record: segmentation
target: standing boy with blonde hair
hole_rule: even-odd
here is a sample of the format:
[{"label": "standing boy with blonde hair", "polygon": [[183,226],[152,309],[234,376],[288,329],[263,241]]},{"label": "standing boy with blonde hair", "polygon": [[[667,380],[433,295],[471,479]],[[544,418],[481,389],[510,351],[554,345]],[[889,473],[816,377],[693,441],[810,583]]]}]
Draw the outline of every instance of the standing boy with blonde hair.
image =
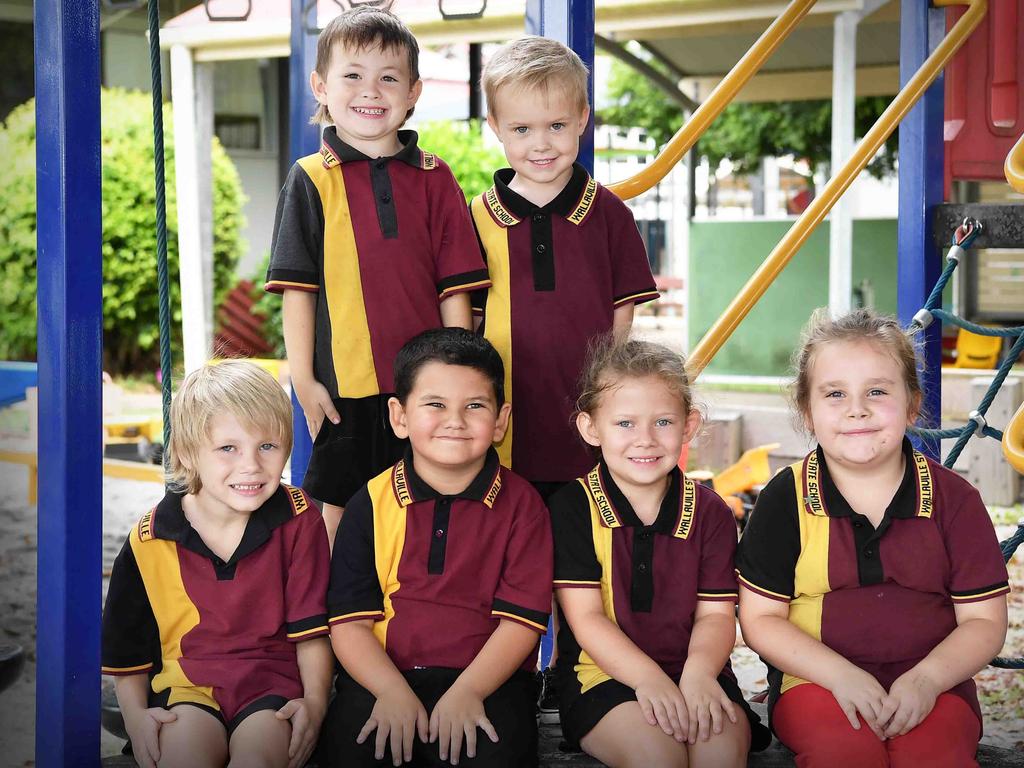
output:
[{"label": "standing boy with blonde hair", "polygon": [[448,166],[433,154],[418,149],[416,132],[398,130],[412,113],[423,86],[418,73],[418,44],[408,28],[389,11],[363,6],[342,13],[326,26],[318,40],[317,63],[309,82],[319,105],[312,121],[325,125],[321,151],[296,161],[280,195],[266,290],[283,294],[284,333],[293,385],[315,443],[303,487],[324,504],[324,518],[332,540],[346,501],[362,484],[401,457],[403,444],[389,427],[387,401],[393,390],[392,360],[404,341],[422,330],[443,326],[471,326],[468,291],[490,285],[461,191]]},{"label": "standing boy with blonde hair", "polygon": [[[594,461],[572,424],[577,382],[590,340],[611,331],[619,340],[629,335],[635,305],[658,297],[642,240],[630,210],[577,163],[580,136],[588,125],[587,69],[578,56],[564,45],[551,39],[529,36],[504,45],[491,57],[482,74],[490,127],[501,142],[510,167],[495,172],[493,187],[472,201],[471,210],[493,283],[490,289],[475,294],[474,310],[482,315],[482,331],[501,354],[505,367],[505,387],[516,414],[498,447],[502,462],[533,483],[545,500],[566,483],[587,473]],[[557,704],[552,695],[552,677],[545,673],[541,720],[557,723]]]}]

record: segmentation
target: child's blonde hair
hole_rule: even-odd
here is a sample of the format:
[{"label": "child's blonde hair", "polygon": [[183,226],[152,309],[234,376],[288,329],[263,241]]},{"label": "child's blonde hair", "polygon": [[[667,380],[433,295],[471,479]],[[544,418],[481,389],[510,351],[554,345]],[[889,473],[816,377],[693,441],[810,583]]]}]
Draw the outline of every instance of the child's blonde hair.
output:
[{"label": "child's blonde hair", "polygon": [[527,36],[505,44],[495,52],[484,67],[481,82],[486,97],[488,113],[493,116],[495,112],[496,96],[499,89],[509,87],[547,94],[552,87],[561,89],[580,112],[588,106],[588,70],[578,55],[560,42],[539,36]]},{"label": "child's blonde hair", "polygon": [[834,319],[826,307],[815,309],[803,330],[800,345],[793,357],[794,378],[791,391],[794,409],[806,425],[810,409],[810,375],[816,353],[825,345],[836,342],[867,342],[875,345],[892,356],[899,366],[909,397],[912,411],[919,412],[923,394],[918,373],[918,360],[914,344],[895,317],[876,313],[869,309],[858,309]]},{"label": "child's blonde hair", "polygon": [[617,386],[625,378],[655,377],[680,399],[684,406],[684,412],[688,417],[693,407],[691,384],[683,356],[667,347],[656,343],[633,339],[618,342],[609,334],[598,338],[591,343],[580,380],[579,395],[576,405],[576,414],[585,413],[592,416],[599,406],[602,395]]},{"label": "child's blonde hair", "polygon": [[[411,85],[420,79],[418,67],[419,46],[413,34],[401,20],[388,10],[367,5],[358,5],[336,16],[321,32],[318,38],[315,70],[322,79],[326,79],[334,51],[339,46],[355,51],[379,48],[383,51],[406,51]],[[309,122],[318,125],[331,124],[333,120],[326,106],[318,103],[316,110]],[[406,121],[412,116],[414,109],[410,108],[406,115]]]},{"label": "child's blonde hair", "polygon": [[171,432],[166,469],[166,478],[169,485],[179,491],[194,494],[202,488],[198,468],[202,446],[210,437],[210,422],[217,414],[230,413],[249,431],[264,430],[276,436],[285,455],[290,454],[292,443],[292,407],[280,384],[265,370],[250,362],[239,360],[225,360],[218,363],[210,363],[188,375],[182,383],[171,405]]}]

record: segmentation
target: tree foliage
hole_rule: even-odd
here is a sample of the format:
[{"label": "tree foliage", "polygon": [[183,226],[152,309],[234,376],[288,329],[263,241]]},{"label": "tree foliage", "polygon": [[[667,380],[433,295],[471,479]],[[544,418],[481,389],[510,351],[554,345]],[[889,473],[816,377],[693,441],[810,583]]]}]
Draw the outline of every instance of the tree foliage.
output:
[{"label": "tree foliage", "polygon": [[[764,157],[790,155],[805,160],[815,169],[829,166],[831,151],[831,102],[827,100],[730,104],[701,137],[697,150],[715,167],[724,159],[729,159],[740,174],[755,171]],[[626,65],[617,61],[612,64],[607,91],[611,106],[598,111],[598,118],[607,124],[644,127],[660,147],[670,139],[682,124],[683,111],[656,86]],[[862,137],[889,103],[885,97],[863,97],[855,101],[855,136]],[[879,177],[893,173],[898,139],[895,132],[868,168],[869,172]],[[651,61],[652,66],[661,68],[657,62]]]},{"label": "tree foliage", "polygon": [[[151,102],[149,94],[104,89],[101,99],[103,310],[104,366],[114,373],[154,368],[158,359],[158,296],[156,272],[155,196]],[[34,359],[36,352],[36,277],[35,104],[32,100],[14,109],[0,128],[0,156],[7,158],[8,168],[0,194],[0,269],[6,277],[0,285],[0,359]],[[221,145],[214,139],[212,158],[214,245],[214,291],[218,298],[230,287],[241,248],[243,194],[237,171]],[[174,359],[180,360],[181,320],[172,116],[170,105],[164,105],[168,257]]]},{"label": "tree foliage", "polygon": [[[485,145],[482,128],[479,122],[459,123],[448,121],[434,121],[417,126],[418,146],[437,155],[449,165],[468,201],[492,186],[494,171],[506,165],[504,156],[500,148]],[[264,328],[265,335],[279,357],[285,357],[281,318],[281,299],[279,295],[263,293],[255,309],[267,317],[267,322]],[[261,292],[269,260],[269,255],[252,278]]]}]

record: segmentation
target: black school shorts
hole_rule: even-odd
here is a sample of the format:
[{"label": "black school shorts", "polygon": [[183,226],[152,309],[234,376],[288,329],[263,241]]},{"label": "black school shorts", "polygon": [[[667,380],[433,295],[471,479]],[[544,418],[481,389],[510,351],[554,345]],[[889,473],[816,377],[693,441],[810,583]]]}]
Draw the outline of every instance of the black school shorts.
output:
[{"label": "black school shorts", "polygon": [[[620,704],[636,700],[635,690],[614,679],[606,680],[583,693],[575,675],[562,675],[560,679],[560,714],[564,740],[571,749],[580,750],[579,743],[600,721],[609,712]],[[767,728],[745,700],[735,680],[731,675],[723,673],[716,679],[730,700],[737,704],[750,723],[751,731],[751,752],[760,751],[770,745],[771,735]]]},{"label": "black school shorts", "polygon": [[[481,730],[477,730],[476,757],[466,758],[464,741],[458,765],[468,768],[535,768],[538,764],[538,736],[536,720],[537,689],[534,674],[519,670],[484,701],[485,711],[500,738],[496,744]],[[355,739],[370,715],[376,698],[341,670],[336,683],[336,693],[322,726],[316,761],[321,768],[374,768],[393,765],[389,746],[385,748],[384,760],[377,761],[374,755],[376,733],[371,733],[363,744],[357,744]],[[462,672],[458,669],[430,667],[407,671],[402,673],[429,715],[438,701]],[[425,744],[416,736],[411,766],[433,768],[450,767],[450,763],[440,761],[437,743]]]},{"label": "black school shorts", "polygon": [[314,441],[310,461],[301,486],[317,501],[341,507],[367,482],[402,458],[407,441],[396,437],[390,425],[387,402],[391,395],[376,395],[363,398],[340,398],[333,401],[341,420],[337,425],[325,419]]}]

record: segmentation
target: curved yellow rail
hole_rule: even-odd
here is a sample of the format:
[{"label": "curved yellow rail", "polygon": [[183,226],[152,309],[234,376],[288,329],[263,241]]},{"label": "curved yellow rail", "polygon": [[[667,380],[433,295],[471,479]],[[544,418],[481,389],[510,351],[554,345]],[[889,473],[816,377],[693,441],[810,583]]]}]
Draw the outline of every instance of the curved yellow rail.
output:
[{"label": "curved yellow rail", "polygon": [[1007,156],[1004,167],[1005,175],[1008,182],[1015,191],[1024,194],[1024,133],[1016,143]]},{"label": "curved yellow rail", "polygon": [[625,180],[609,186],[610,190],[622,199],[630,199],[650,189],[666,176],[710,125],[799,23],[817,0],[793,0],[785,10],[768,28],[676,133],[651,164],[639,173]]},{"label": "curved yellow rail", "polygon": [[789,230],[691,353],[689,364],[693,376],[697,376],[721,347],[837,201],[858,175],[984,17],[988,0],[934,0],[934,6],[967,5],[968,9],[898,94],[861,141],[848,161],[831,179]]},{"label": "curved yellow rail", "polygon": [[1002,449],[1009,464],[1019,473],[1024,474],[1024,404],[1023,402],[1004,430],[1002,442]]}]

